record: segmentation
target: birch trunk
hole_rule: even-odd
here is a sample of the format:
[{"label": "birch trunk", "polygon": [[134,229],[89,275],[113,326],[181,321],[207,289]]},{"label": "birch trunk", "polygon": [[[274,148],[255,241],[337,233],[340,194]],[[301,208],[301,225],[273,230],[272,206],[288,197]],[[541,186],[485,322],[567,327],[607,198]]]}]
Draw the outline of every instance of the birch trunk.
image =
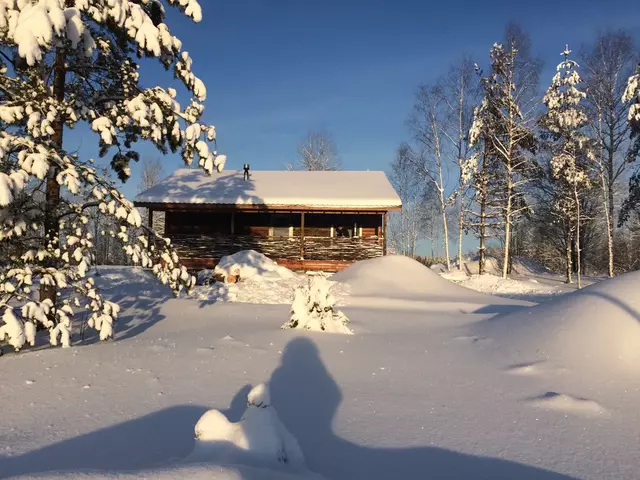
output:
[{"label": "birch trunk", "polygon": [[481,169],[482,175],[480,197],[480,235],[479,242],[480,240],[479,251],[479,275],[485,274],[485,268],[486,260],[485,256],[486,218],[487,190],[486,171],[486,154],[483,153],[482,160],[482,165]]},{"label": "birch trunk", "polygon": [[576,273],[578,289],[581,289],[581,258],[580,235],[580,205],[578,192],[576,183],[574,186],[574,199],[576,203],[576,211],[577,215],[576,226],[576,235],[575,239],[576,251],[576,263],[577,269]]},{"label": "birch trunk", "polygon": [[572,248],[571,250],[572,241],[571,226],[567,224],[566,239],[566,284],[573,284],[572,273]]}]

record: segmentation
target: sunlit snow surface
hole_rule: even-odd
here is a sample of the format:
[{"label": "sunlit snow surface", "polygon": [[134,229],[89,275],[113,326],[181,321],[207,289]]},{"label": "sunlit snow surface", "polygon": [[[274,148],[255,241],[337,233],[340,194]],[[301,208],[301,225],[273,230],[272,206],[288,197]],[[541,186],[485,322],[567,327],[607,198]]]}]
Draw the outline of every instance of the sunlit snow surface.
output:
[{"label": "sunlit snow surface", "polygon": [[[358,264],[331,278],[344,284],[343,305],[355,335],[332,335],[279,329],[289,316],[289,305],[244,304],[195,298],[175,299],[142,270],[104,267],[100,279],[107,296],[123,307],[114,342],[100,343],[88,336],[81,345],[77,331],[72,349],[33,347],[17,355],[8,352],[1,359],[0,477],[110,478],[281,479],[291,478],[360,479],[584,479],[635,479],[640,466],[637,429],[640,424],[640,297],[637,293],[640,273],[603,281],[576,294],[569,286],[556,294],[509,298],[476,292],[446,280],[409,259],[390,257]],[[231,448],[203,457],[194,456],[195,425],[205,412],[215,408],[233,424],[242,420],[251,386],[268,383],[270,405],[300,447],[306,466],[267,459]]]}]

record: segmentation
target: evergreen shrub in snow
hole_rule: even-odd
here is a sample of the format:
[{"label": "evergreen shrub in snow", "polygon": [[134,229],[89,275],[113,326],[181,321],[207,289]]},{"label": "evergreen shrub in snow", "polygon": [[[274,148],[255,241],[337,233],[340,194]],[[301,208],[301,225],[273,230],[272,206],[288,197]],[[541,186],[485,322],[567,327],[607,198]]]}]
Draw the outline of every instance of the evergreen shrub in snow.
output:
[{"label": "evergreen shrub in snow", "polygon": [[[90,269],[95,257],[95,235],[88,212],[97,208],[116,228],[102,233],[119,241],[130,263],[151,269],[160,280],[176,293],[194,286],[195,280],[181,264],[169,241],[142,227],[140,214],[107,175],[94,166],[93,160],[70,152],[77,144],[63,145],[64,131],[83,123],[95,133],[93,139],[101,157],[109,155],[111,169],[123,182],[131,175],[130,163],[139,159],[135,144],[141,140],[154,145],[161,153],[178,152],[188,166],[195,160],[207,173],[222,169],[226,158],[215,151],[216,127],[201,122],[207,92],[204,83],[192,72],[192,60],[165,22],[165,7],[171,7],[198,23],[203,16],[198,0],[0,0],[0,205],[0,339],[6,340],[17,350],[34,341],[36,323],[49,330],[51,344],[69,346],[73,314],[81,308],[89,312],[88,324],[99,331],[102,340],[113,336],[113,326],[120,308],[100,296]],[[143,85],[138,62],[142,58],[155,59],[181,83],[180,89]],[[187,100],[182,106],[178,101],[181,94]],[[20,308],[22,320],[15,314]]]},{"label": "evergreen shrub in snow", "polygon": [[291,309],[291,316],[289,321],[282,326],[283,330],[291,328],[349,334],[353,333],[348,326],[348,318],[339,310],[335,308],[335,299],[331,293],[332,283],[323,276],[310,277],[308,284],[296,289],[293,303]]}]

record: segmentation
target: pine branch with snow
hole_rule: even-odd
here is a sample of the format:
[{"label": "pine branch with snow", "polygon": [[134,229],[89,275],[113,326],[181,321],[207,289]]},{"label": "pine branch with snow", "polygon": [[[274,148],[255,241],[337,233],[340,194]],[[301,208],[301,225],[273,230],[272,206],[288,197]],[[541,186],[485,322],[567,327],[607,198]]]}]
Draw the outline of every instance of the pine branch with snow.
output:
[{"label": "pine branch with snow", "polygon": [[627,85],[623,95],[623,102],[630,104],[628,115],[628,121],[631,127],[633,136],[637,136],[640,135],[640,64],[637,68],[636,73],[630,76],[627,82]]},{"label": "pine branch with snow", "polygon": [[332,283],[323,277],[318,276],[310,278],[307,285],[296,288],[292,306],[290,320],[283,325],[282,329],[303,329],[307,330],[349,334],[353,333],[348,326],[349,321],[342,311],[335,309],[335,299],[331,293]]},{"label": "pine branch with snow", "polygon": [[[148,140],[162,153],[179,152],[187,166],[196,161],[207,173],[222,169],[227,158],[216,153],[216,127],[201,122],[207,92],[204,84],[192,71],[192,60],[165,22],[166,11],[159,0],[0,0],[0,213],[0,247],[4,261],[0,262],[0,306],[2,335],[17,349],[32,341],[33,326],[40,324],[50,332],[50,344],[69,346],[74,315],[80,308],[90,311],[89,324],[100,331],[101,339],[112,338],[119,307],[103,299],[89,270],[95,258],[96,236],[90,225],[89,214],[97,209],[113,228],[100,234],[116,238],[130,263],[148,268],[176,293],[194,286],[194,279],[182,265],[169,242],[142,226],[139,213],[108,177],[93,165],[93,160],[80,158],[63,147],[63,131],[85,122],[95,133],[101,156],[111,155],[111,168],[122,182],[130,176],[130,163],[139,159],[135,143]],[[181,82],[182,88],[142,87],[138,58],[156,59]],[[167,4],[198,23],[203,16],[198,0],[165,0]],[[184,92],[191,97],[183,107],[177,100]],[[22,321],[11,312],[21,308]]]}]

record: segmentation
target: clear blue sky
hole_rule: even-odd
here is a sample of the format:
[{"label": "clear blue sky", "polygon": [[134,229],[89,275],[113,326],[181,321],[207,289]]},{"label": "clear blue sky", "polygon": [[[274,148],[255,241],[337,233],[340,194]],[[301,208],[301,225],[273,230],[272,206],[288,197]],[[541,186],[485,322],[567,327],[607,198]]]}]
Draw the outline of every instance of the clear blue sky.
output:
[{"label": "clear blue sky", "polygon": [[[255,169],[279,169],[296,158],[296,146],[308,130],[322,128],[333,133],[345,169],[387,169],[399,142],[408,138],[405,121],[411,109],[416,85],[434,79],[446,71],[449,63],[467,54],[480,64],[486,64],[489,50],[493,42],[502,40],[505,24],[511,20],[518,22],[532,37],[533,51],[545,61],[544,85],[548,84],[565,42],[577,50],[605,28],[625,28],[640,39],[640,0],[540,0],[536,1],[504,0],[461,0],[449,2],[418,0],[200,0],[204,16],[202,23],[194,24],[170,9],[168,23],[194,59],[194,70],[205,82],[209,91],[204,121],[216,125],[218,132],[218,151],[228,155],[227,169],[237,169],[247,162]],[[96,155],[91,143],[96,138],[75,132],[68,136],[67,148],[81,147],[82,154]],[[175,84],[170,75],[155,69],[142,71],[144,86]],[[138,170],[134,165],[133,176],[124,188],[126,195],[134,197],[138,180]],[[182,165],[178,155],[164,159],[167,173]],[[142,146],[141,155],[158,156],[152,148]]]}]

